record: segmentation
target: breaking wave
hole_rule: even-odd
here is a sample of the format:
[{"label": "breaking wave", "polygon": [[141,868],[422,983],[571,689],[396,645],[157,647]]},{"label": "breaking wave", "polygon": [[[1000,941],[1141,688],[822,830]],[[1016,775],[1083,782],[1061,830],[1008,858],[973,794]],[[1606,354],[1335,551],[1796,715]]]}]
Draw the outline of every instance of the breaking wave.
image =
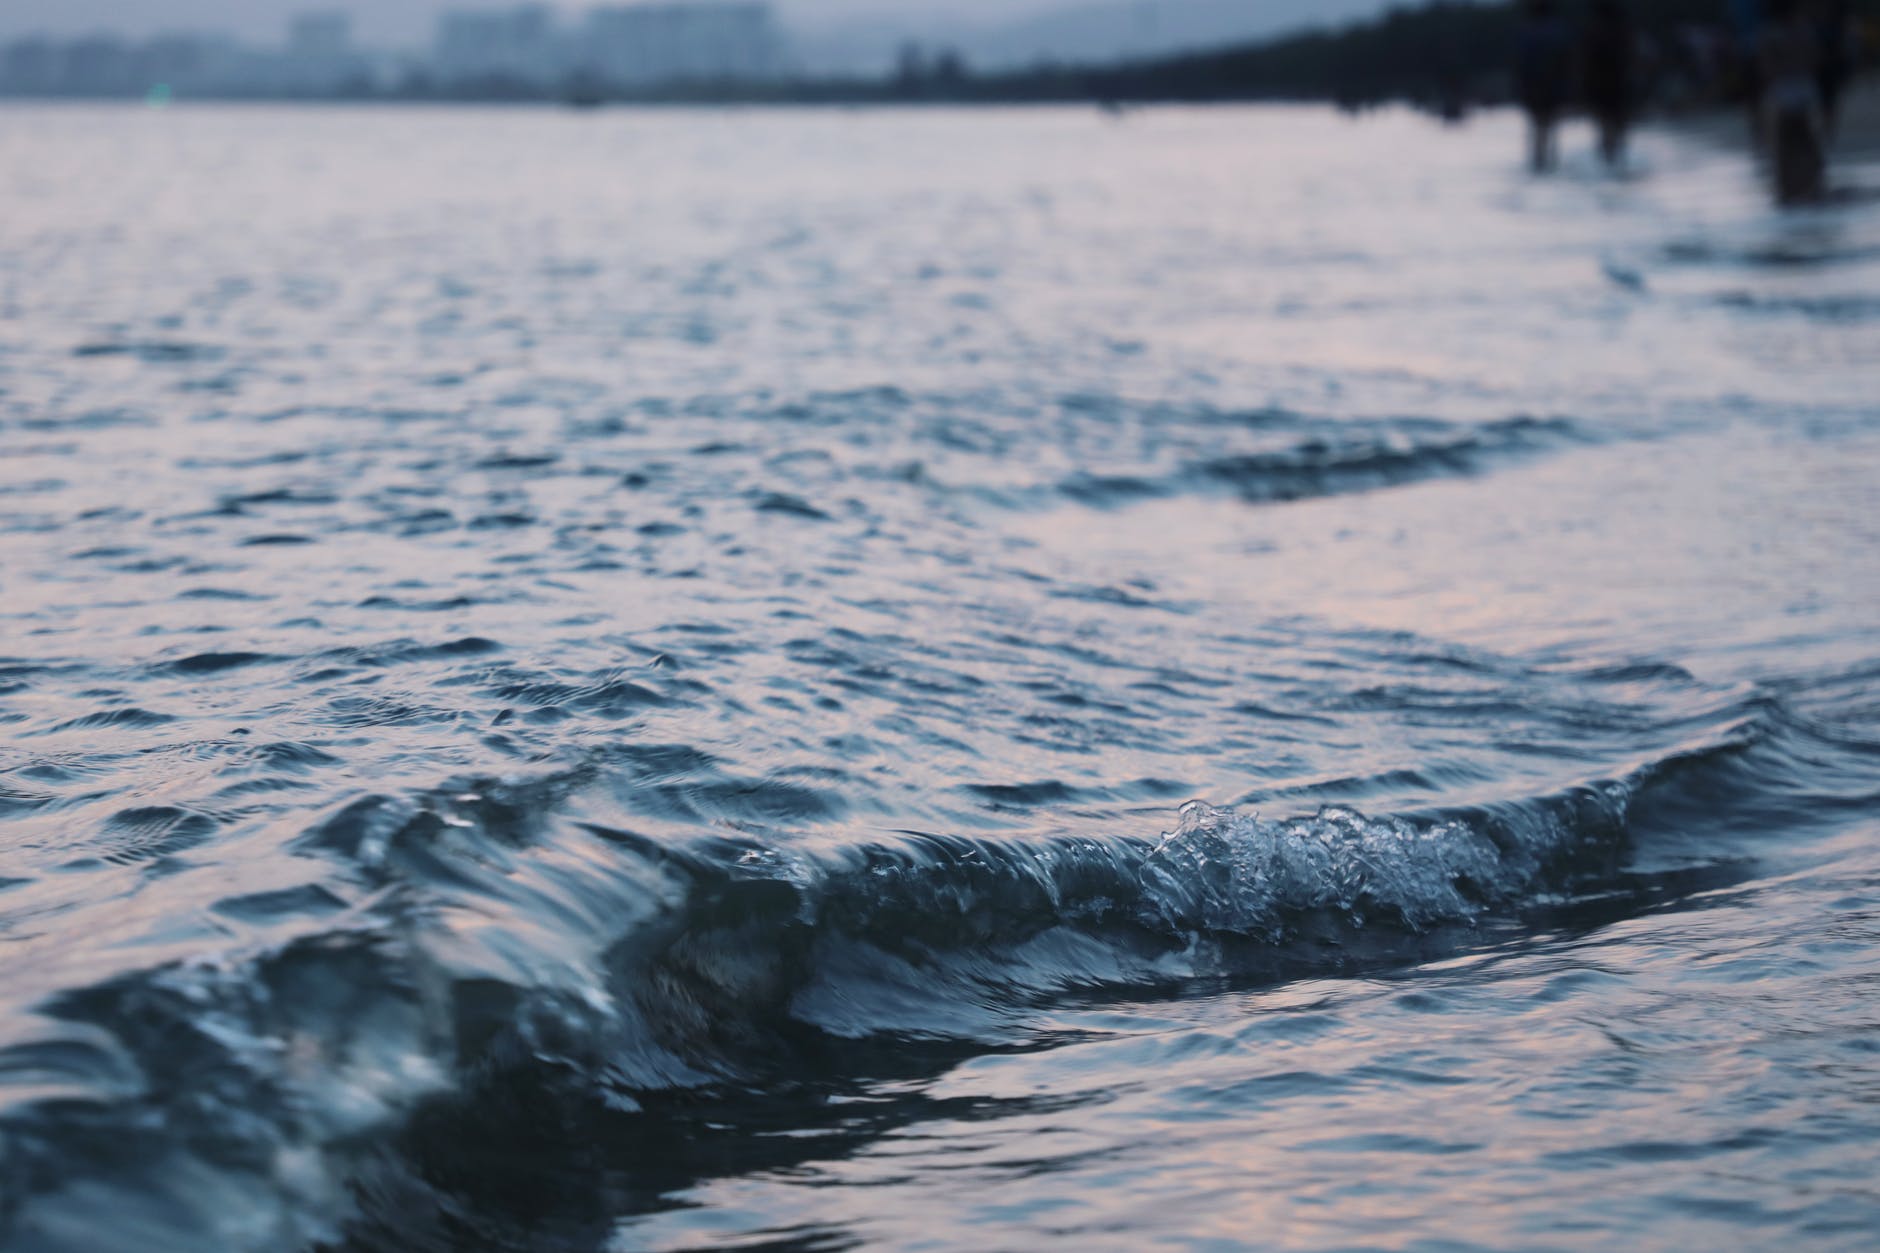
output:
[{"label": "breaking wave", "polygon": [[[1555,896],[1608,886],[1634,842],[1679,825],[1688,796],[1772,797],[1803,760],[1819,780],[1823,731],[1766,705],[1697,746],[1617,778],[1534,799],[1442,813],[1370,817],[1342,807],[1279,820],[1190,802],[1166,834],[992,840],[915,834],[818,850],[740,836],[669,845],[584,814],[580,778],[464,782],[422,796],[362,796],[283,841],[314,876],[300,888],[225,898],[215,908],[275,939],[60,995],[45,1007],[41,1035],[0,1055],[6,1090],[4,1207],[22,1247],[108,1247],[130,1229],[157,1247],[278,1248],[337,1237],[372,1202],[356,1193],[359,1170],[384,1173],[386,1146],[422,1109],[470,1120],[492,1076],[630,1116],[651,1099],[757,1081],[819,1040],[1007,1040],[1049,998],[1110,988],[1149,988],[1198,978],[1295,974],[1400,960],[1431,936]],[[1870,745],[1844,778],[1859,804]]]}]

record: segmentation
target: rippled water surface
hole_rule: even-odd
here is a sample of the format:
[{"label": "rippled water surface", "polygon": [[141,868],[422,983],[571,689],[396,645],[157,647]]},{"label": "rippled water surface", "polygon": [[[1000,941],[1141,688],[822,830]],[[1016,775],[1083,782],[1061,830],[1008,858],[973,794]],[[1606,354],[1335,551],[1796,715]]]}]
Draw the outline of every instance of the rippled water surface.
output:
[{"label": "rippled water surface", "polygon": [[1456,129],[1300,111],[748,113],[11,107],[0,113],[0,1246],[25,1250],[795,1249],[1869,1247],[1880,1213],[1880,208],[1880,167],[1850,158],[1834,204],[1778,216],[1742,155],[1667,133],[1642,140],[1632,177],[1522,178],[1511,118]]}]

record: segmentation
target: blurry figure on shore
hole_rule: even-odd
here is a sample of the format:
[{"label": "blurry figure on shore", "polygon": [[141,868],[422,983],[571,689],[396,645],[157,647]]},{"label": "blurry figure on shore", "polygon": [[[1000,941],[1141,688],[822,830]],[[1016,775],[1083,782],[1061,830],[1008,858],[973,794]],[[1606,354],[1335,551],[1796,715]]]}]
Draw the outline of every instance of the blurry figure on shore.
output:
[{"label": "blurry figure on shore", "polygon": [[1637,38],[1629,15],[1620,0],[1595,0],[1582,42],[1582,67],[1584,98],[1598,129],[1600,153],[1608,166],[1617,166],[1623,159],[1634,108]]},{"label": "blurry figure on shore", "polygon": [[1758,47],[1758,65],[1763,89],[1761,121],[1764,140],[1770,152],[1778,201],[1791,204],[1819,198],[1825,185],[1825,126],[1820,87],[1821,41],[1818,24],[1802,0],[1770,0]]},{"label": "blurry figure on shore", "polygon": [[1763,140],[1763,85],[1760,62],[1760,47],[1764,15],[1762,0],[1730,0],[1731,33],[1735,49],[1736,88],[1747,108],[1752,138],[1759,146]]},{"label": "blurry figure on shore", "polygon": [[1819,40],[1819,61],[1816,74],[1825,137],[1832,139],[1837,130],[1842,96],[1853,69],[1853,27],[1850,0],[1821,0],[1817,20]]},{"label": "blurry figure on shore", "polygon": [[1531,168],[1538,173],[1553,170],[1557,159],[1556,131],[1569,89],[1571,50],[1568,32],[1553,0],[1528,0],[1519,34],[1516,72],[1517,94],[1529,121]]}]

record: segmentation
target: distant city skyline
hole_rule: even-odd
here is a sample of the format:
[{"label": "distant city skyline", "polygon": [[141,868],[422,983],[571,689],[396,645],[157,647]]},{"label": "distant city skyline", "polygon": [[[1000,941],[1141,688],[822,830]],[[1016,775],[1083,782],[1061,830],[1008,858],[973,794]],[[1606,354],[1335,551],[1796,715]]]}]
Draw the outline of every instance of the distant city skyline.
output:
[{"label": "distant city skyline", "polygon": [[[65,36],[102,32],[134,37],[178,31],[225,32],[253,42],[280,42],[294,14],[323,8],[350,13],[356,38],[365,44],[415,48],[431,42],[439,16],[450,9],[511,7],[503,2],[436,0],[358,0],[354,3],[313,0],[137,0],[9,0],[0,11],[0,40],[38,33]],[[1178,22],[1203,9],[1213,15],[1232,10],[1248,33],[1262,33],[1315,21],[1341,20],[1386,8],[1388,0],[1122,0],[1121,4],[1087,0],[778,0],[773,7],[786,25],[808,33],[827,34],[847,26],[888,39],[897,31],[946,33],[965,29],[1030,24],[1030,20],[1088,8],[1094,13],[1126,7],[1142,15],[1143,25],[1152,28],[1159,19]],[[595,6],[585,0],[551,0],[550,7],[570,16]]]}]

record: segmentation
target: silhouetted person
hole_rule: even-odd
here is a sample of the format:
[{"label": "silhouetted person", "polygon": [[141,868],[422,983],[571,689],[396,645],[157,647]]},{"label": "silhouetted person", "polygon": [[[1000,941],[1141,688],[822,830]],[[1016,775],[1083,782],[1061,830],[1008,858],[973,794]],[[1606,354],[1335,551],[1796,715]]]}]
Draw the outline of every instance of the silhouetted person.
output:
[{"label": "silhouetted person", "polygon": [[1818,13],[1819,55],[1816,76],[1825,135],[1832,138],[1838,127],[1841,99],[1852,70],[1852,24],[1850,0],[1822,0]]},{"label": "silhouetted person", "polygon": [[1553,169],[1556,159],[1555,131],[1565,104],[1569,84],[1571,51],[1567,29],[1552,0],[1528,0],[1525,16],[1520,29],[1516,71],[1517,93],[1530,122],[1530,162],[1536,173]]},{"label": "silhouetted person", "polygon": [[1760,46],[1764,15],[1763,0],[1730,0],[1729,5],[1737,80],[1749,117],[1752,139],[1760,146],[1763,141],[1763,87],[1760,62]]},{"label": "silhouetted person", "polygon": [[1622,160],[1635,105],[1634,99],[1635,59],[1637,40],[1630,18],[1620,0],[1595,0],[1582,42],[1582,69],[1585,100],[1598,129],[1600,153],[1608,165],[1616,165]]},{"label": "silhouetted person", "polygon": [[1768,19],[1759,37],[1759,66],[1763,87],[1763,131],[1771,153],[1778,199],[1785,204],[1816,198],[1822,193],[1825,175],[1825,132],[1819,81],[1821,53],[1819,28],[1800,0],[1768,0]]}]

